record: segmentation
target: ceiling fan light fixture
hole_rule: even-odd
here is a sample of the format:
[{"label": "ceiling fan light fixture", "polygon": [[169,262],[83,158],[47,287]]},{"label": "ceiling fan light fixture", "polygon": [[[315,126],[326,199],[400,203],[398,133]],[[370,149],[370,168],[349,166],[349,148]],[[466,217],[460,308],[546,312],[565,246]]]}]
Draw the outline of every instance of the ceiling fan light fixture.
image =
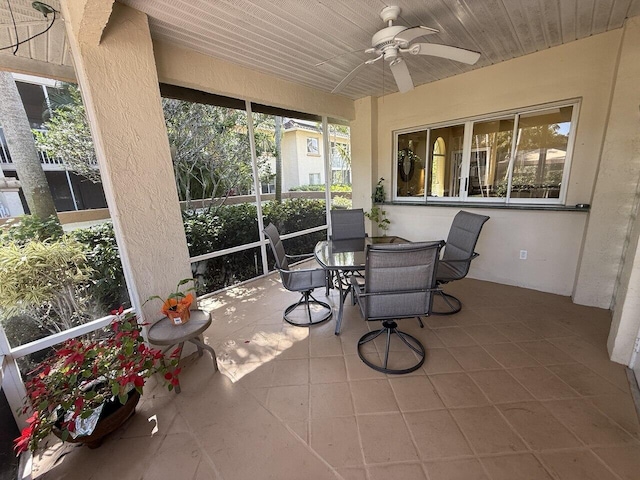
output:
[{"label": "ceiling fan light fixture", "polygon": [[35,10],[43,14],[46,19],[49,13],[50,14],[55,13],[55,9],[49,5],[39,1],[34,1],[31,5]]}]

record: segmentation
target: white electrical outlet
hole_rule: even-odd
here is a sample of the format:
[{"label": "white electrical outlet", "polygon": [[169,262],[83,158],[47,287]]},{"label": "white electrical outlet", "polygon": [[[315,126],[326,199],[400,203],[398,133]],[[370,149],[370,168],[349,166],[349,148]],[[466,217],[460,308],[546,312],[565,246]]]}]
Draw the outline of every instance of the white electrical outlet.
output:
[{"label": "white electrical outlet", "polygon": [[527,258],[528,253],[527,250],[520,250],[519,260],[526,260]]}]

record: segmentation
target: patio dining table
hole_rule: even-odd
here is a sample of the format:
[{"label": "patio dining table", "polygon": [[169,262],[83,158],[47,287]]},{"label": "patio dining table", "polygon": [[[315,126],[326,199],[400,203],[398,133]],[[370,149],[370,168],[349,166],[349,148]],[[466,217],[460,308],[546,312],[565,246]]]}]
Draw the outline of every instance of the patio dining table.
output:
[{"label": "patio dining table", "polygon": [[368,237],[356,239],[334,240],[324,240],[317,243],[314,249],[315,258],[324,269],[336,273],[337,285],[339,292],[339,307],[336,325],[335,334],[340,334],[344,306],[344,302],[351,289],[349,277],[354,273],[365,269],[366,253],[366,246],[373,244],[404,243],[408,243],[408,240],[395,236],[383,236],[381,237]]}]

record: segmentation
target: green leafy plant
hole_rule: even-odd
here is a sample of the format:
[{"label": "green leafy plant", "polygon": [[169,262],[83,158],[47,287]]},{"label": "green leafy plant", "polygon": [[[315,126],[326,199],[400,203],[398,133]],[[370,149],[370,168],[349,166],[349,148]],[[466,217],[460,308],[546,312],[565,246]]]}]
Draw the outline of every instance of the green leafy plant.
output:
[{"label": "green leafy plant", "polygon": [[373,198],[373,202],[376,203],[382,203],[384,202],[386,197],[384,185],[383,186],[384,179],[382,176],[377,183],[374,191]]},{"label": "green leafy plant", "polygon": [[84,248],[80,243],[68,237],[62,237],[57,240],[39,241],[37,240],[22,244],[14,242],[6,243],[0,250],[0,316],[5,317],[27,313],[39,321],[44,329],[55,332],[70,328],[93,318],[87,290],[88,289],[91,270],[87,264]]},{"label": "green leafy plant", "polygon": [[332,199],[332,208],[341,209],[348,209],[352,208],[352,201],[350,198],[340,197],[342,196],[337,196]]},{"label": "green leafy plant", "polygon": [[195,291],[195,287],[193,286],[182,291],[183,286],[189,283],[194,283],[194,278],[187,278],[179,281],[176,287],[176,290],[172,292],[165,298],[155,295],[148,298],[145,304],[151,300],[158,299],[162,301],[163,303],[161,310],[163,314],[171,318],[173,314],[178,313],[184,310],[189,310],[194,298],[193,294],[188,292]]},{"label": "green leafy plant", "polygon": [[379,230],[382,230],[385,235],[387,230],[389,229],[390,221],[386,217],[386,211],[380,207],[374,205],[369,212],[365,212],[365,216],[374,222],[377,226]]},{"label": "green leafy plant", "polygon": [[178,383],[179,369],[174,368],[177,364],[178,349],[171,354],[170,361],[166,362],[162,351],[146,346],[134,314],[120,310],[113,312],[116,316],[106,338],[90,340],[70,339],[49,358],[37,366],[31,379],[25,383],[27,394],[22,414],[33,413],[27,421],[28,425],[14,442],[17,453],[30,449],[34,452],[41,441],[56,428],[61,439],[65,441],[77,431],[81,421],[99,414],[106,402],[118,402],[125,405],[129,392],[135,389],[141,394],[147,378],[157,373],[161,374],[167,388],[171,391]]},{"label": "green leafy plant", "polygon": [[43,240],[60,238],[64,232],[57,218],[53,216],[43,219],[34,215],[24,215],[19,217],[10,219],[3,227],[3,231],[0,235],[0,244],[5,244],[14,243],[22,245],[32,240],[45,241]]}]

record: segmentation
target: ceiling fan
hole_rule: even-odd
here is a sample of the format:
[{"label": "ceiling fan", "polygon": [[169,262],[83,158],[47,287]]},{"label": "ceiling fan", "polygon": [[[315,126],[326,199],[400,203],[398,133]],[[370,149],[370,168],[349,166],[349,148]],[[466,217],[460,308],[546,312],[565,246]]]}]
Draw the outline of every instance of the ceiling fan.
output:
[{"label": "ceiling fan", "polygon": [[438,33],[437,29],[423,26],[409,27],[393,25],[402,10],[397,6],[388,6],[381,11],[380,16],[387,25],[372,36],[372,48],[365,49],[365,53],[378,55],[374,58],[366,61],[356,67],[333,89],[331,93],[339,93],[354,79],[363,68],[383,59],[389,63],[390,68],[400,92],[404,93],[413,89],[414,85],[408,68],[401,54],[436,56],[472,65],[478,61],[480,53],[466,49],[445,45],[426,43],[418,43],[410,44],[413,40],[426,35]]}]

